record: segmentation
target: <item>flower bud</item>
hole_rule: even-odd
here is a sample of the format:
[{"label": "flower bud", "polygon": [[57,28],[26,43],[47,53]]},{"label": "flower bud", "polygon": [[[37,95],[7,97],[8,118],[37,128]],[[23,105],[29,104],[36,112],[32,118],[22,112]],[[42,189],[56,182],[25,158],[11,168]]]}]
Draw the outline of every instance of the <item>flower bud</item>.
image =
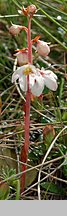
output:
[{"label": "flower bud", "polygon": [[9,31],[13,36],[14,34],[14,36],[19,34],[22,29],[22,26],[13,24],[12,25],[9,29]]},{"label": "flower bud", "polygon": [[37,50],[38,54],[44,56],[45,57],[49,54],[50,50],[50,49],[46,42],[38,40],[37,43]]},{"label": "flower bud", "polygon": [[29,14],[33,14],[32,15],[36,13],[37,10],[35,5],[32,4],[29,6],[28,7]]},{"label": "flower bud", "polygon": [[24,50],[23,52],[23,50],[19,50],[16,54],[13,55],[17,57],[17,61],[19,65],[20,66],[21,66],[28,63],[28,50]]},{"label": "flower bud", "polygon": [[36,6],[32,4],[27,7],[28,8],[23,7],[21,13],[25,15],[26,16],[33,16],[37,11]]}]

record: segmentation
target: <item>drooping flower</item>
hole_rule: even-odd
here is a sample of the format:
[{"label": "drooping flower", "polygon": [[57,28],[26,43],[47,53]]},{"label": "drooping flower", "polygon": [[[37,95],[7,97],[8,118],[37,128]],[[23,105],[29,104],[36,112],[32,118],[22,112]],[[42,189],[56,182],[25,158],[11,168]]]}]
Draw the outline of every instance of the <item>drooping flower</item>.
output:
[{"label": "drooping flower", "polygon": [[46,87],[47,87],[51,90],[56,91],[57,89],[57,76],[50,70],[45,70],[42,66],[41,71],[41,73],[44,78],[44,80]]},{"label": "drooping flower", "polygon": [[24,26],[23,26],[12,24],[10,28],[9,27],[9,32],[13,35],[15,36],[19,34],[21,30],[25,30],[27,33],[27,28]]},{"label": "drooping flower", "polygon": [[20,67],[13,73],[12,78],[12,83],[16,82],[16,80],[18,80],[20,87],[22,90],[22,91],[26,92],[27,90],[27,75],[29,75],[29,86],[32,94],[38,97],[42,94],[44,87],[45,86],[54,91],[56,91],[57,87],[57,77],[53,72],[49,70],[45,70],[44,68],[41,68],[41,70],[30,64],[28,64]]},{"label": "drooping flower", "polygon": [[27,90],[27,75],[29,75],[29,86],[32,94],[36,96],[40,96],[41,95],[44,88],[44,79],[40,72],[36,69],[36,67],[30,64],[25,65],[20,67],[13,73],[12,78],[12,84],[14,81],[15,83],[17,79],[19,82],[20,87],[22,90],[22,91],[26,92]]},{"label": "drooping flower", "polygon": [[13,55],[17,57],[17,59],[19,66],[21,66],[25,64],[28,64],[28,50],[27,49],[23,49],[21,50],[17,50],[17,52]]},{"label": "drooping flower", "polygon": [[38,54],[44,56],[45,57],[49,54],[50,50],[50,48],[46,42],[39,40],[37,42],[37,50]]}]

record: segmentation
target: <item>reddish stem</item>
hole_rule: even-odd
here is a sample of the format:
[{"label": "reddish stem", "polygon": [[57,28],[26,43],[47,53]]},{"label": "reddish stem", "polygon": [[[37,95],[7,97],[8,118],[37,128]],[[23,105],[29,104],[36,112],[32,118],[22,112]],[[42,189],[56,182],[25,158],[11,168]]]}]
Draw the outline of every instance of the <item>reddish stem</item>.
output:
[{"label": "reddish stem", "polygon": [[[27,77],[27,86],[26,101],[26,105],[25,120],[25,142],[21,152],[21,161],[25,163],[27,163],[28,154],[29,144],[29,134],[30,120],[30,95],[29,80],[29,74]],[[28,23],[28,32],[27,36],[28,42],[28,60],[31,65],[32,63],[32,49],[31,34],[31,18],[29,18]],[[21,192],[23,192],[25,187],[26,172],[24,172],[21,177]],[[22,171],[26,171],[26,165],[22,165]]]},{"label": "reddish stem", "polygon": [[29,18],[28,21],[28,60],[31,65],[32,63],[32,47],[31,34],[31,18]]}]

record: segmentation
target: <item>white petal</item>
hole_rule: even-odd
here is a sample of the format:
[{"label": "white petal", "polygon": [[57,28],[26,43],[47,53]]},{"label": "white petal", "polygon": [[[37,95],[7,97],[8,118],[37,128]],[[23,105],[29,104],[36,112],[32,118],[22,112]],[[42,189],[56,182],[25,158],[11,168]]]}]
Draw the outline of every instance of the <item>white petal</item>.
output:
[{"label": "white petal", "polygon": [[26,92],[27,90],[27,77],[25,76],[21,76],[23,77],[19,78],[19,84],[22,91]]},{"label": "white petal", "polygon": [[23,73],[26,68],[31,67],[32,71],[32,72],[36,74],[37,72],[36,68],[34,68],[36,67],[30,64],[25,64],[27,65],[24,65],[20,67],[13,73],[12,78],[12,83],[15,82],[18,78],[22,77]]},{"label": "white petal", "polygon": [[33,86],[35,81],[35,74],[30,75],[32,74],[30,74],[29,78],[30,84],[30,90]]},{"label": "white petal", "polygon": [[27,64],[32,68],[32,71],[35,75],[37,72],[37,70],[35,66],[31,64]]},{"label": "white petal", "polygon": [[46,76],[51,76],[55,78],[57,81],[57,78],[56,74],[55,74],[50,70],[45,70],[42,66],[41,70],[44,74],[44,78]]},{"label": "white petal", "polygon": [[12,82],[13,84],[16,80],[22,76],[22,67],[24,66],[20,67],[13,73],[12,78]]},{"label": "white petal", "polygon": [[46,86],[50,89],[54,91],[56,91],[57,87],[57,83],[56,79],[57,81],[57,76],[50,70],[44,70],[44,68],[42,68],[41,71],[43,74],[44,79],[45,83]]},{"label": "white petal", "polygon": [[57,87],[57,83],[55,79],[49,76],[50,77],[45,77],[44,79],[46,87],[47,87],[51,90],[56,91]]},{"label": "white petal", "polygon": [[35,75],[34,81],[34,85],[31,87],[31,91],[33,95],[37,96],[37,97],[41,95],[44,88],[44,80],[42,76],[41,75],[39,76]]},{"label": "white petal", "polygon": [[50,70],[45,70],[46,76],[48,72],[49,75],[50,73],[50,76],[54,77],[57,81],[57,77],[56,74],[55,74]]}]

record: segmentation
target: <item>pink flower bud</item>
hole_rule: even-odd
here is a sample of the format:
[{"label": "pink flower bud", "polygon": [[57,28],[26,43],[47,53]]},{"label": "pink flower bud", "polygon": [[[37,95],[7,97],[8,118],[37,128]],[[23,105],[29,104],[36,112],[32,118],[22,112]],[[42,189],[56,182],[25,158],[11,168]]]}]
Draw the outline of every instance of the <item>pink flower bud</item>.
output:
[{"label": "pink flower bud", "polygon": [[37,50],[38,54],[44,56],[44,57],[48,55],[50,51],[50,49],[46,42],[38,40],[37,43]]},{"label": "pink flower bud", "polygon": [[33,16],[37,11],[36,6],[32,4],[30,5],[26,8],[23,6],[21,13],[25,15],[26,16]]},{"label": "pink flower bud", "polygon": [[23,51],[21,50],[19,51],[15,54],[13,55],[17,57],[17,59],[19,66],[21,66],[28,63],[28,51],[27,50]]},{"label": "pink flower bud", "polygon": [[14,34],[14,36],[19,34],[22,29],[22,26],[13,24],[12,25],[9,29],[9,31],[13,36]]},{"label": "pink flower bud", "polygon": [[36,13],[37,10],[35,5],[31,4],[32,5],[28,6],[28,10],[30,14],[32,14]]}]

